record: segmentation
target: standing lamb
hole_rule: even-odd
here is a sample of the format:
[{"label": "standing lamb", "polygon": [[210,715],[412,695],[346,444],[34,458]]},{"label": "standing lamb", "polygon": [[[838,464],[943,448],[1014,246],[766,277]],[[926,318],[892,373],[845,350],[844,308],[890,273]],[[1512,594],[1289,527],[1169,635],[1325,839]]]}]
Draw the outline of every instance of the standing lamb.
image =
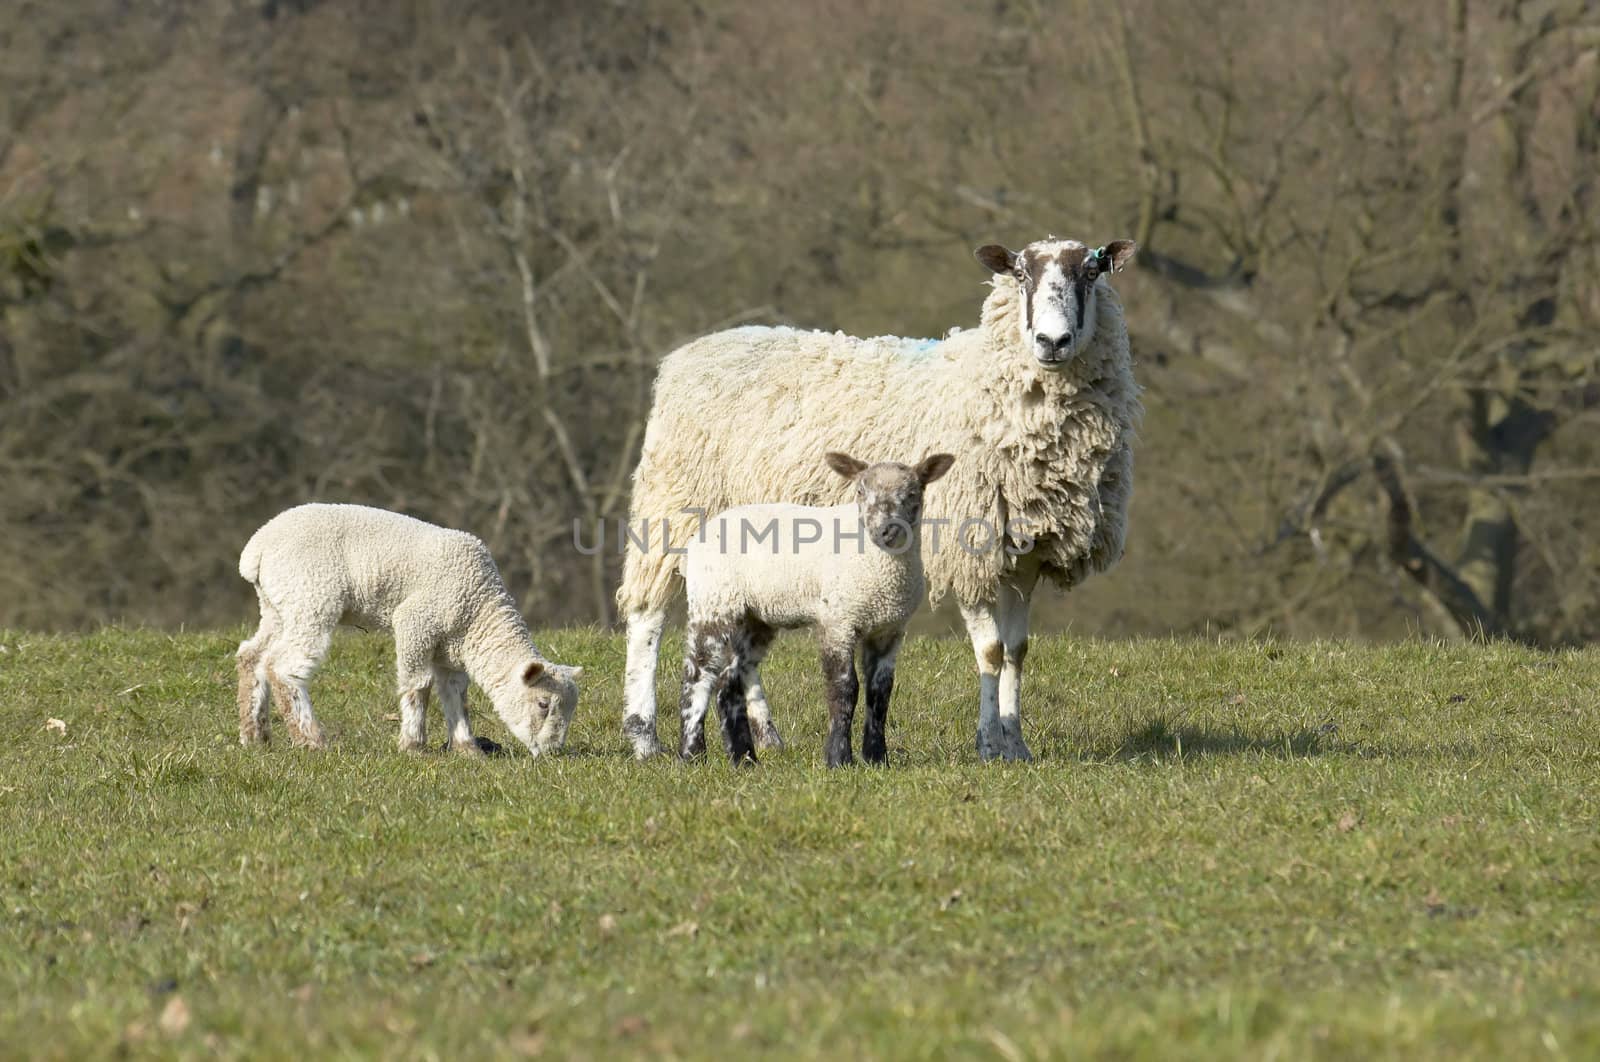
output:
[{"label": "standing lamb", "polygon": [[686,759],[704,752],[704,719],[710,697],[715,692],[725,746],[734,764],[756,759],[746,701],[755,700],[768,713],[757,670],[778,630],[817,625],[831,722],[825,753],[829,768],[852,763],[851,731],[859,687],[854,658],[860,645],[868,708],[862,740],[864,759],[881,764],[886,758],[886,722],[896,657],[907,622],[926,592],[919,541],[924,488],[947,472],[955,459],[949,454],[930,455],[914,468],[890,461],[869,465],[841,453],[825,453],[826,464],[855,485],[856,501],[827,508],[782,504],[732,507],[708,523],[708,534],[690,545],[683,565],[688,597],[688,631],[681,705],[681,756]]},{"label": "standing lamb", "polygon": [[251,536],[240,557],[239,574],[257,588],[261,617],[259,630],[238,649],[240,740],[245,746],[268,741],[268,693],[277,703],[296,741],[317,749],[325,744],[321,728],[314,716],[306,685],[328,650],[334,628],[342,623],[394,631],[400,699],[400,749],[419,750],[425,745],[425,713],[430,690],[436,687],[451,747],[466,754],[479,752],[466,715],[465,695],[470,679],[486,692],[502,721],[534,755],[561,748],[576,704],[581,669],[552,664],[541,656],[485,545],[477,537],[384,510],[354,505],[306,504],[280,513]]},{"label": "standing lamb", "polygon": [[[978,327],[939,341],[874,338],[760,327],[735,328],[693,341],[663,359],[632,493],[631,529],[649,521],[649,548],[628,547],[618,602],[629,623],[624,728],[640,758],[658,752],[654,682],[659,638],[678,575],[679,551],[696,527],[685,512],[710,512],[775,498],[815,505],[838,501],[843,491],[814,461],[825,442],[857,452],[951,452],[967,454],[929,505],[923,551],[931,600],[955,593],[974,648],[980,682],[977,746],[981,758],[1030,759],[1020,726],[1019,700],[1031,594],[1040,574],[1063,589],[1115,564],[1123,552],[1135,433],[1142,413],[1121,305],[1106,277],[1127,264],[1136,246],[1123,239],[1092,250],[1077,241],[1046,239],[1015,253],[995,244],[978,249],[977,258],[994,274]],[[759,745],[781,742],[762,705],[752,698],[750,712]]]}]

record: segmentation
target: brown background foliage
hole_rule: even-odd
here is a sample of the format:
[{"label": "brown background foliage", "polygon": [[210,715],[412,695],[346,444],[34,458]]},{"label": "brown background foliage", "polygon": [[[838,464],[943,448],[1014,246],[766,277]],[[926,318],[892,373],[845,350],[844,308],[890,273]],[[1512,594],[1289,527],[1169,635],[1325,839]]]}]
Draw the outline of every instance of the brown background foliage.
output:
[{"label": "brown background foliage", "polygon": [[1395,8],[1303,2],[883,3],[234,0],[23,2],[0,11],[0,627],[235,623],[250,611],[234,560],[251,530],[279,508],[308,499],[364,501],[476,531],[487,540],[528,613],[543,623],[609,620],[617,557],[578,555],[572,528],[622,516],[656,360],[686,337],[742,320],[923,336],[975,322],[985,278],[970,249],[1057,233],[1095,242],[1132,235],[1143,251],[1120,285],[1148,398],[1129,556],[1116,572],[1042,608],[1046,624],[1105,634],[1199,631],[1374,637],[1485,632],[1556,644],[1600,633],[1600,443],[1600,255],[1594,185],[1600,170],[1600,16],[1592,2],[1441,0]]}]

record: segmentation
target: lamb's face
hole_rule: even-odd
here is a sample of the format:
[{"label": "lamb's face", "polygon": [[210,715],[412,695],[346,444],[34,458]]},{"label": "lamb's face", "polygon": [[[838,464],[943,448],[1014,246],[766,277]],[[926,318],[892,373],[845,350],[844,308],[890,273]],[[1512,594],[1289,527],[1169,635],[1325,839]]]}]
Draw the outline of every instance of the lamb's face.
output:
[{"label": "lamb's face", "polygon": [[1121,268],[1136,250],[1132,241],[1119,240],[1093,250],[1078,241],[1049,239],[1032,243],[1016,254],[996,244],[978,249],[977,257],[995,273],[1013,277],[1019,286],[1022,304],[1019,326],[1022,345],[1045,367],[1057,370],[1071,362],[1093,339],[1097,318],[1097,299],[1104,275]]},{"label": "lamb's face", "polygon": [[880,462],[869,466],[842,453],[827,453],[824,458],[835,471],[853,480],[862,523],[870,541],[880,549],[897,554],[905,551],[916,542],[915,530],[919,525],[925,486],[948,471],[955,458],[947,454],[933,454],[914,467],[894,462]]},{"label": "lamb's face", "polygon": [[518,739],[536,756],[562,748],[578,699],[577,681],[583,669],[531,660],[522,670],[517,702],[506,722]]}]

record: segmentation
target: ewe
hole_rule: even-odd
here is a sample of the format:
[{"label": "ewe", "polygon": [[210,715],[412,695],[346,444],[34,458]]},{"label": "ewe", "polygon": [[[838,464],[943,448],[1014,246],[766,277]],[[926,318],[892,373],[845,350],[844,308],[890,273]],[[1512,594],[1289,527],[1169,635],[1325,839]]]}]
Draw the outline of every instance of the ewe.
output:
[{"label": "ewe", "polygon": [[[973,643],[981,685],[976,745],[982,758],[1028,759],[1020,724],[1019,703],[1030,597],[1040,574],[1063,589],[1113,565],[1123,552],[1135,432],[1141,413],[1122,308],[1106,277],[1132,258],[1134,243],[1120,240],[1092,250],[1078,242],[1050,239],[1014,252],[990,244],[976,254],[994,274],[978,327],[939,341],[860,338],[779,328],[735,328],[691,342],[663,359],[632,493],[630,523],[665,530],[643,550],[630,543],[617,600],[629,626],[624,728],[641,758],[658,751],[654,681],[660,634],[678,576],[679,552],[696,528],[684,515],[779,498],[806,504],[835,503],[843,492],[814,459],[825,444],[884,454],[951,452],[965,455],[928,507],[929,526],[950,529],[941,542],[931,530],[922,540],[930,597],[954,592]],[[749,706],[763,745],[778,740],[760,702]]]},{"label": "ewe", "polygon": [[949,471],[954,459],[950,454],[932,454],[914,468],[887,461],[869,466],[842,453],[826,453],[826,464],[855,485],[856,501],[827,508],[782,504],[747,505],[729,509],[708,522],[707,534],[689,546],[684,563],[688,602],[688,631],[681,705],[682,729],[680,755],[685,758],[704,752],[704,716],[714,691],[727,754],[736,763],[755,760],[747,701],[770,717],[757,670],[778,630],[817,625],[831,722],[825,749],[828,767],[851,763],[851,728],[858,695],[855,653],[860,645],[868,708],[862,740],[864,759],[881,763],[886,759],[885,729],[896,655],[908,620],[925,592],[920,543],[923,488]]},{"label": "ewe", "polygon": [[257,589],[261,615],[259,630],[238,649],[240,740],[245,746],[268,740],[268,694],[277,702],[295,740],[318,749],[325,743],[306,686],[327,652],[334,628],[342,623],[394,631],[400,696],[400,749],[417,750],[425,745],[425,712],[430,689],[437,689],[451,748],[470,754],[479,751],[466,715],[465,694],[470,679],[486,692],[502,721],[534,755],[560,748],[575,709],[581,669],[552,664],[541,656],[485,545],[476,537],[384,510],[354,505],[306,504],[278,514],[253,535],[241,553],[239,573]]}]

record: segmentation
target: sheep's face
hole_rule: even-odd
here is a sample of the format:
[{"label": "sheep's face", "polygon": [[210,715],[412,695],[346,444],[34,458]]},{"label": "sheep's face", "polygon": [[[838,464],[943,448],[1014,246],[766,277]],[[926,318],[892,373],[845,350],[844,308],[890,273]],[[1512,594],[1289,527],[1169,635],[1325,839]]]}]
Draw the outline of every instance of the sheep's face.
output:
[{"label": "sheep's face", "polygon": [[1023,348],[1030,351],[1041,365],[1056,370],[1068,364],[1092,341],[1097,321],[1097,294],[1103,276],[1122,268],[1135,252],[1134,242],[1120,239],[1094,250],[1077,241],[1049,239],[1028,244],[1021,252],[1012,252],[999,245],[988,245],[975,252],[980,261],[995,273],[1015,278],[1022,302],[1019,324]]},{"label": "sheep's face", "polygon": [[505,715],[505,723],[534,756],[557,750],[563,745],[578,699],[577,679],[581,676],[582,668],[562,666],[535,659],[527,662],[520,670],[515,704]]},{"label": "sheep's face", "polygon": [[951,454],[932,454],[914,467],[894,462],[879,462],[870,466],[843,453],[828,452],[824,459],[834,471],[853,481],[863,527],[874,546],[898,555],[916,544],[924,491],[928,484],[944,475],[955,461]]}]

